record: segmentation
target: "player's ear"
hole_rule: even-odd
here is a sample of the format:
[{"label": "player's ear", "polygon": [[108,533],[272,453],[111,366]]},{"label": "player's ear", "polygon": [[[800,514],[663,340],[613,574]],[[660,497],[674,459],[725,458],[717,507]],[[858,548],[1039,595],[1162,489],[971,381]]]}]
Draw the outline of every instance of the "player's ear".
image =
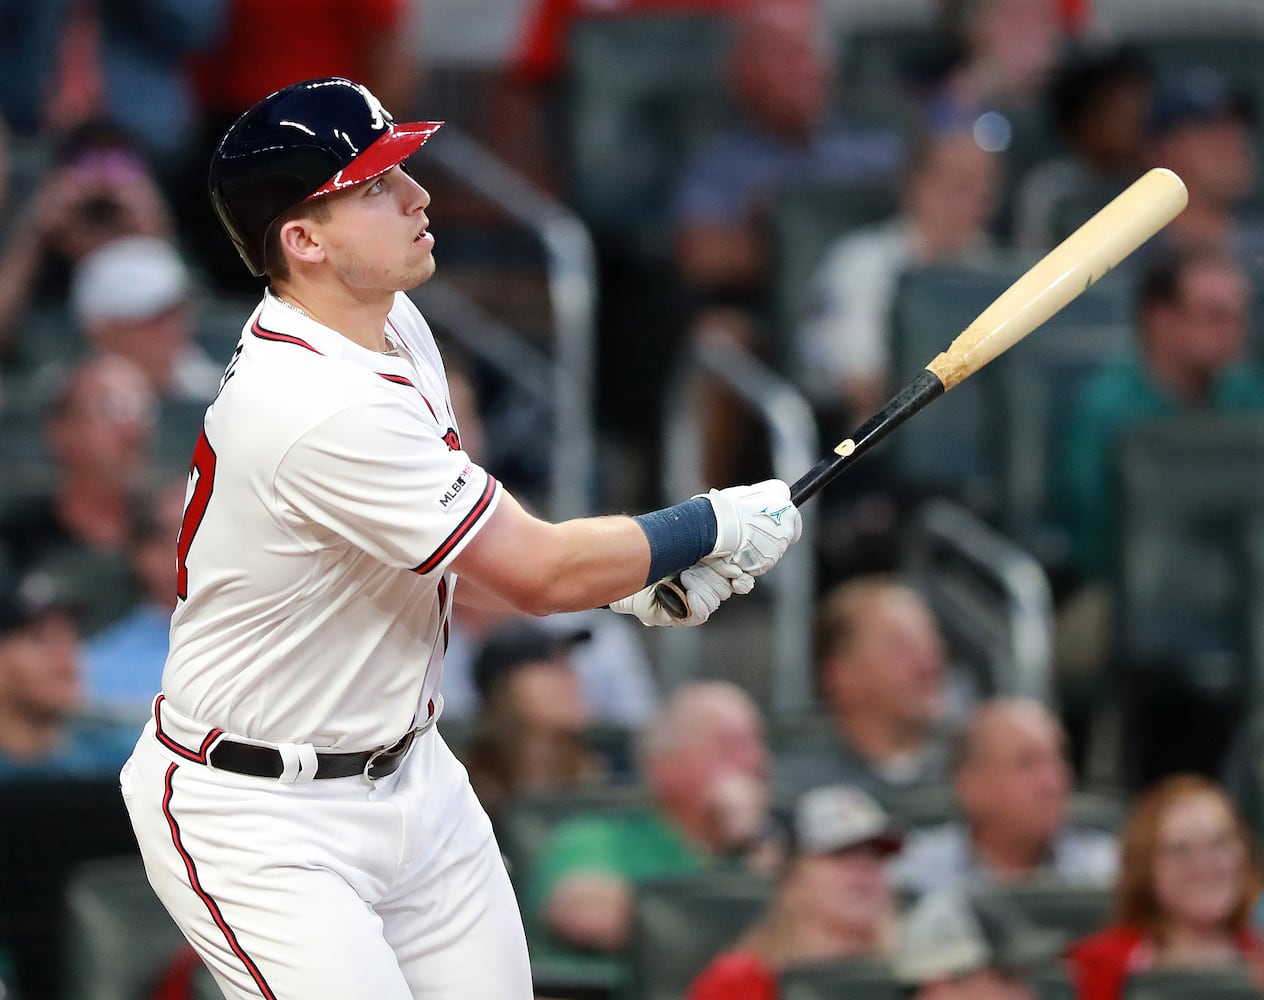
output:
[{"label": "player's ear", "polygon": [[283,253],[297,260],[309,263],[318,263],[324,260],[325,253],[318,236],[313,230],[312,220],[307,218],[297,218],[283,222],[278,231],[278,239]]}]

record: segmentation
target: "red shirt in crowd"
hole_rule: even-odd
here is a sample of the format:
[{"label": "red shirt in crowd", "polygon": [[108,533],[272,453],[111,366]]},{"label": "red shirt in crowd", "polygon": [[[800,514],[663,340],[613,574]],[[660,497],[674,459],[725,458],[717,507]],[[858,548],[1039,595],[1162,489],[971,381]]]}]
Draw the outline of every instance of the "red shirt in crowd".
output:
[{"label": "red shirt in crowd", "polygon": [[[1121,1000],[1129,973],[1153,967],[1154,947],[1139,929],[1117,926],[1089,936],[1073,944],[1068,954],[1076,987],[1076,1000]],[[1262,940],[1253,932],[1246,931],[1239,940],[1239,946],[1244,958],[1259,954]]]},{"label": "red shirt in crowd", "polygon": [[231,0],[225,33],[218,46],[194,63],[194,78],[203,108],[212,112],[240,112],[272,92],[303,79],[334,75],[360,81],[374,77],[368,61],[375,40],[405,29],[412,0]]},{"label": "red shirt in crowd", "polygon": [[692,983],[686,1000],[777,1000],[779,991],[776,973],[766,965],[762,959],[750,952],[736,950],[717,956]]}]

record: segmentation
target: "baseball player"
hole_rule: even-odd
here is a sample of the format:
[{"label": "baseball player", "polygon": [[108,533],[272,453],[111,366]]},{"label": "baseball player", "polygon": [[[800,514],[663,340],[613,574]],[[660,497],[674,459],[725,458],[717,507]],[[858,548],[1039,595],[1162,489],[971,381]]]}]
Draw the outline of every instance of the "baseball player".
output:
[{"label": "baseball player", "polygon": [[519,912],[490,827],[463,770],[436,730],[443,656],[453,602],[505,606],[536,614],[609,605],[648,624],[674,624],[654,603],[649,583],[682,569],[695,626],[733,593],[745,593],[799,535],[800,520],[781,481],[716,491],[657,512],[547,523],[532,516],[463,452],[439,354],[425,321],[404,293],[434,273],[427,193],[400,165],[440,128],[437,122],[397,124],[363,85],[332,77],[295,84],[264,99],[228,129],[211,161],[210,193],[216,211],[248,267],[269,286],[245,327],[194,449],[177,554],[177,597],[163,689],[120,781],[150,882],[227,997],[460,1000],[531,997],[529,964]]}]

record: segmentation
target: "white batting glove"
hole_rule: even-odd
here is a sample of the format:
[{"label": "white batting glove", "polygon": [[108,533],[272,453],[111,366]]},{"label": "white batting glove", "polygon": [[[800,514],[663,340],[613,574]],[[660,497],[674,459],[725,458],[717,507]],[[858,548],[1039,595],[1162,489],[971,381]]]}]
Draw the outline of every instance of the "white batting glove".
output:
[{"label": "white batting glove", "polygon": [[789,488],[783,481],[772,479],[753,485],[732,487],[721,490],[712,489],[706,496],[711,502],[717,522],[717,541],[709,560],[720,557],[753,576],[759,576],[767,572],[784,554],[789,545],[800,537],[802,526],[800,513],[790,501]]},{"label": "white batting glove", "polygon": [[685,619],[675,619],[659,604],[654,595],[655,585],[647,587],[626,598],[610,603],[610,609],[618,613],[635,615],[645,626],[694,626],[703,624],[718,607],[733,594],[747,594],[754,588],[754,578],[726,559],[706,559],[682,571],[680,578],[686,593],[686,602],[690,612]]}]

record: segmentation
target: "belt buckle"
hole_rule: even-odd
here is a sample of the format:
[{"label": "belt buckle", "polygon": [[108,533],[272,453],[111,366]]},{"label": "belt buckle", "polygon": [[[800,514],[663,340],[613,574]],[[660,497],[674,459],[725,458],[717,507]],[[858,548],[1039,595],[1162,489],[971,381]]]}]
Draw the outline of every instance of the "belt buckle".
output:
[{"label": "belt buckle", "polygon": [[391,746],[381,748],[373,752],[366,762],[363,771],[363,776],[370,784],[382,777],[388,777],[396,768],[384,774],[373,774],[373,769],[380,759],[395,760],[402,756],[409,750],[416,735],[417,730],[411,730]]}]

